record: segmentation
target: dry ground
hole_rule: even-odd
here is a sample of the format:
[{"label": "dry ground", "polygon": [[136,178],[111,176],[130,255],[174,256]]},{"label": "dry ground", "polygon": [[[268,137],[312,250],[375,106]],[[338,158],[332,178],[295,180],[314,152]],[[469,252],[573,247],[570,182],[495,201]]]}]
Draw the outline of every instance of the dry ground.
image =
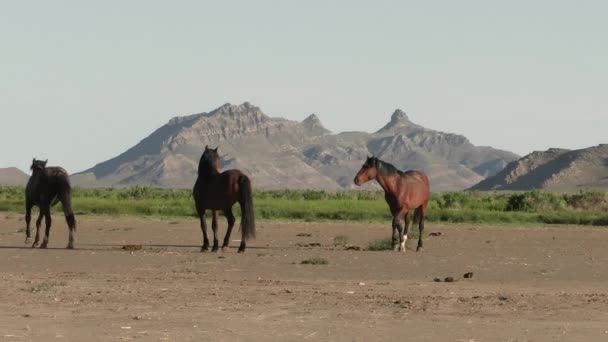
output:
[{"label": "dry ground", "polygon": [[[608,232],[607,228],[564,227],[535,227],[427,224],[427,231],[443,233],[425,240],[426,252],[392,252],[348,251],[332,246],[335,235],[347,235],[353,245],[366,246],[369,241],[390,236],[389,224],[258,222],[258,237],[243,256],[234,248],[222,253],[199,253],[201,234],[195,220],[169,220],[138,218],[80,217],[76,251],[64,250],[68,230],[60,215],[56,217],[49,250],[25,248],[22,215],[0,212],[0,341],[191,341],[380,341],[608,341]],[[328,259],[328,265],[301,265],[302,260],[318,256]],[[120,249],[125,244],[143,244],[143,250],[130,252]],[[456,277],[454,283],[434,282],[434,278]],[[473,279],[461,279],[465,272],[474,272]],[[320,243],[320,247],[298,247],[310,243]]]}]

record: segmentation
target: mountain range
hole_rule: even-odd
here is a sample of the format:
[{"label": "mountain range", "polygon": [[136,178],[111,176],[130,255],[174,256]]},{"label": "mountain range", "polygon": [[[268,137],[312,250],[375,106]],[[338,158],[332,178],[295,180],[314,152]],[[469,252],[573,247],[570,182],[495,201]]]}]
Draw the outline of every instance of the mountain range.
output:
[{"label": "mountain range", "polygon": [[576,150],[558,149],[554,148],[546,151],[537,151],[509,164],[499,173],[482,181],[470,189],[476,190],[519,190],[542,189],[561,191],[570,191],[589,188],[599,188],[608,189],[608,144],[602,144],[597,146]]},{"label": "mountain range", "polygon": [[134,146],[118,156],[72,176],[73,184],[83,186],[125,186],[139,184],[176,188],[191,188],[196,178],[198,161],[205,146],[219,147],[222,169],[238,168],[251,176],[255,187],[264,189],[303,188],[332,190],[352,188],[354,176],[368,155],[374,155],[404,170],[414,169],[426,172],[430,178],[433,191],[462,190],[500,172],[509,163],[519,158],[517,154],[488,147],[474,146],[465,136],[428,129],[415,123],[402,110],[395,110],[387,124],[376,132],[347,132],[335,134],[326,129],[316,115],[312,114],[301,122],[267,116],[260,108],[246,102],[239,105],[226,104],[210,112],[174,118]]}]

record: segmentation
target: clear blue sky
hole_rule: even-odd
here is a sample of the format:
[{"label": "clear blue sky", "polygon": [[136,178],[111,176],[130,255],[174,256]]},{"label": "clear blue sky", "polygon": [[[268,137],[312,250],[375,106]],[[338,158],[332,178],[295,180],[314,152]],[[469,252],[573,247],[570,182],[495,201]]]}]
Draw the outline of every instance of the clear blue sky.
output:
[{"label": "clear blue sky", "polygon": [[551,147],[580,148],[608,141],[608,1],[287,1],[5,1],[0,4],[0,167],[15,166],[27,170],[32,157],[48,158],[51,164],[64,166],[75,173],[125,151],[175,115],[184,115],[211,110],[225,103],[253,102],[269,115],[299,120],[316,112],[326,126],[336,132],[352,130],[374,131],[386,123],[395,107],[407,111],[412,120],[431,128],[462,134],[478,145],[489,145],[522,154]]}]

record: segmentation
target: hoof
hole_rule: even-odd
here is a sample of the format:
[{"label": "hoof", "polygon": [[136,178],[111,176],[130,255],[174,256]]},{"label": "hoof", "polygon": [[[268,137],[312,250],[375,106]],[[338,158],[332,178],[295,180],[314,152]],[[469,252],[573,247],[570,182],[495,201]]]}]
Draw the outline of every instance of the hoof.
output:
[{"label": "hoof", "polygon": [[31,248],[35,248],[38,247],[38,243],[36,242],[32,244],[31,247]]},{"label": "hoof", "polygon": [[245,248],[239,248],[238,251],[238,253],[244,253],[245,252]]},{"label": "hoof", "polygon": [[212,249],[212,252],[216,252],[220,249],[219,248],[218,246],[214,246]]},{"label": "hoof", "polygon": [[209,251],[209,247],[208,246],[204,246],[202,247],[201,248],[201,252],[207,252]]},{"label": "hoof", "polygon": [[26,244],[30,244],[32,240],[32,238],[30,237],[26,237],[25,241],[24,243]]},{"label": "hoof", "polygon": [[66,247],[66,249],[74,249],[74,248],[73,244],[68,244]]},{"label": "hoof", "polygon": [[44,243],[40,245],[41,250],[42,249],[46,249],[47,247],[47,243]]},{"label": "hoof", "polygon": [[422,246],[418,246],[416,250],[418,252],[424,252],[424,248]]}]

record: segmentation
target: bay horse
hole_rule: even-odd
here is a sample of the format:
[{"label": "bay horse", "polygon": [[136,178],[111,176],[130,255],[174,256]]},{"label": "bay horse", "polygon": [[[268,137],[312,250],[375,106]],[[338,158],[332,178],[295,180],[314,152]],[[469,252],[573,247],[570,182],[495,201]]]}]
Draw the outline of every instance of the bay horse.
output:
[{"label": "bay horse", "polygon": [[[430,195],[430,183],[428,178],[423,172],[417,171],[401,171],[392,165],[377,158],[372,156],[367,159],[354,179],[354,182],[358,187],[371,180],[376,180],[385,192],[385,199],[389,206],[393,217],[392,224],[393,231],[392,240],[392,250],[405,252],[405,244],[407,240],[407,236],[410,223],[409,214],[410,210],[414,209],[414,224],[417,220],[419,227],[419,235],[417,251],[423,250],[423,245],[422,238],[424,227],[424,221],[427,214],[427,208]],[[405,225],[403,228],[400,223],[401,218],[405,218]]]},{"label": "bay horse", "polygon": [[36,222],[36,236],[31,248],[38,246],[41,222],[43,217],[45,218],[46,229],[44,238],[40,248],[47,248],[52,220],[50,211],[51,207],[61,201],[64,213],[69,229],[69,241],[66,248],[70,249],[74,249],[74,236],[76,229],[76,221],[71,206],[71,188],[67,171],[60,167],[46,167],[47,161],[37,160],[34,158],[30,167],[32,174],[28,181],[26,188],[26,212],[25,216],[26,224],[26,244],[31,241],[30,220],[31,222],[31,211],[33,206],[38,206],[40,210],[39,216]]},{"label": "bay horse", "polygon": [[215,252],[219,249],[217,235],[217,211],[223,211],[228,223],[227,231],[223,242],[222,249],[228,247],[232,230],[236,220],[232,210],[233,205],[238,202],[241,209],[241,229],[242,237],[238,252],[243,253],[246,248],[246,240],[254,238],[256,233],[255,226],[251,181],[245,174],[236,169],[219,172],[219,159],[218,148],[211,149],[206,146],[199,162],[197,179],[193,189],[193,195],[197,212],[200,219],[200,224],[204,239],[201,252],[209,251],[209,243],[205,218],[206,210],[212,210],[212,228],[214,237],[212,251]]}]

